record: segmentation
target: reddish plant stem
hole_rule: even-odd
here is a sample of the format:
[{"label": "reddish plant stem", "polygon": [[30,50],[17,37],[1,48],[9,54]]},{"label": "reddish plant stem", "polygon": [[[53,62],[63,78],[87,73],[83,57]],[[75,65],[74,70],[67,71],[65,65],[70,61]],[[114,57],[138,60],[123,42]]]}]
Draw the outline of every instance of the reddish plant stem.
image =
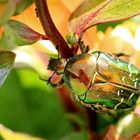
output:
[{"label": "reddish plant stem", "polygon": [[90,23],[92,19],[96,17],[102,9],[103,9],[109,4],[113,1],[111,0],[106,1],[100,8],[99,8],[95,11],[90,14],[83,22],[83,23],[78,26],[80,27],[78,27],[76,32],[79,37],[81,37],[82,33],[86,30],[86,26]]},{"label": "reddish plant stem", "polygon": [[56,48],[60,54],[62,58],[69,58],[73,56],[73,54],[71,50],[64,39],[55,26],[53,22],[48,9],[47,3],[46,1],[48,0],[35,0],[35,2],[37,10],[37,14],[40,20],[44,30],[46,34],[52,43],[56,46]]}]

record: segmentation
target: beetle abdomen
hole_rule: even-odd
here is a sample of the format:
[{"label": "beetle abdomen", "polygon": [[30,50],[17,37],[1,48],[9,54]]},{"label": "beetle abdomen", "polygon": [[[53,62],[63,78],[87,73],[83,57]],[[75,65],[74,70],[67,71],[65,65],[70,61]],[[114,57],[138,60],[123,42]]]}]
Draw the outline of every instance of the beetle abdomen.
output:
[{"label": "beetle abdomen", "polygon": [[89,89],[84,95],[80,96],[78,96],[79,100],[81,100],[83,103],[94,106],[97,110],[112,109],[120,109],[131,108],[135,103],[139,95],[139,92],[126,89],[119,87],[118,86],[108,82],[106,83],[96,84],[92,84],[92,85]]}]

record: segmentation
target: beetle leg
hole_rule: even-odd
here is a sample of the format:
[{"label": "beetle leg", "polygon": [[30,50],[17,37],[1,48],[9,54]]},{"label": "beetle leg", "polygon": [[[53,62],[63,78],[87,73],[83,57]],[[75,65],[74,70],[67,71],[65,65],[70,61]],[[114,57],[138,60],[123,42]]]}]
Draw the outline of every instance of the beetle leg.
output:
[{"label": "beetle leg", "polygon": [[48,84],[49,84],[54,87],[59,87],[64,83],[63,76],[62,75],[58,75],[55,71],[50,78],[49,77]]},{"label": "beetle leg", "polygon": [[57,72],[53,72],[53,73],[49,79],[47,80],[47,84],[51,84],[51,80],[55,74]]},{"label": "beetle leg", "polygon": [[113,59],[117,59],[119,62],[119,59],[121,59],[129,62],[130,60],[130,55],[128,54],[122,53],[124,52],[120,52],[118,53],[114,53],[111,55],[115,58]]},{"label": "beetle leg", "polygon": [[64,82],[63,77],[61,77],[61,76],[56,74],[56,72],[54,72],[51,77],[50,77],[47,79],[40,77],[41,80],[46,82],[47,84],[52,86],[53,87],[60,87]]},{"label": "beetle leg", "polygon": [[124,52],[121,52],[117,53],[113,53],[112,55],[115,57],[119,57],[123,56],[126,57],[130,57],[130,55],[128,54],[122,53]]},{"label": "beetle leg", "polygon": [[47,82],[47,84],[49,84],[51,80],[55,73],[55,72],[51,75],[53,76],[51,76],[47,79],[40,77],[38,78],[41,80]]},{"label": "beetle leg", "polygon": [[57,88],[61,87],[64,83],[64,81],[62,77],[57,83],[54,83],[50,81],[50,83],[49,84],[53,87]]},{"label": "beetle leg", "polygon": [[89,50],[89,45],[85,46],[84,43],[85,42],[81,40],[81,37],[78,41],[78,43],[81,53],[87,53]]}]

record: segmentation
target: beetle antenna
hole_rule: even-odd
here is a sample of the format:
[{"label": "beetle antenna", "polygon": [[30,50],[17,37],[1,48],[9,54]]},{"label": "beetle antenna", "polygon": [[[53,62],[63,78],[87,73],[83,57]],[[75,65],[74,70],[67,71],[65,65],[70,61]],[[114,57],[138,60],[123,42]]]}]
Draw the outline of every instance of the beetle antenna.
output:
[{"label": "beetle antenna", "polygon": [[53,72],[53,73],[47,81],[47,85],[51,84],[51,80],[55,74],[57,72]]}]

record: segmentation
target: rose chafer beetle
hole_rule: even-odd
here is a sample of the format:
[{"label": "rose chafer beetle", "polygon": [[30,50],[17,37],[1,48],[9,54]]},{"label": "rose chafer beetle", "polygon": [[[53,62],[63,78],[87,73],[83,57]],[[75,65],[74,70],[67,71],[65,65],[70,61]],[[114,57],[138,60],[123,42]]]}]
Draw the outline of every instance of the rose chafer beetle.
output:
[{"label": "rose chafer beetle", "polygon": [[[132,108],[135,104],[140,94],[140,70],[136,67],[128,62],[121,59],[119,59],[119,55],[109,54],[104,52],[96,51],[90,54],[88,53],[82,53],[74,56],[66,61],[62,60],[50,61],[49,65],[49,69],[54,70],[57,74],[61,74],[63,79],[63,80],[71,90],[74,95],[75,98],[83,104],[96,110],[106,112],[111,110],[122,109]],[[62,79],[61,82],[59,83],[62,83]]]},{"label": "rose chafer beetle", "polygon": [[114,57],[111,55],[103,52],[97,51],[90,54],[80,54],[73,57],[69,59],[64,69],[64,80],[67,85],[68,85],[74,94],[77,100],[81,101],[83,103],[87,106],[89,106],[97,110],[98,111],[104,111],[116,109],[120,109],[131,108],[136,102],[140,94],[140,70],[133,65],[122,60]]}]

